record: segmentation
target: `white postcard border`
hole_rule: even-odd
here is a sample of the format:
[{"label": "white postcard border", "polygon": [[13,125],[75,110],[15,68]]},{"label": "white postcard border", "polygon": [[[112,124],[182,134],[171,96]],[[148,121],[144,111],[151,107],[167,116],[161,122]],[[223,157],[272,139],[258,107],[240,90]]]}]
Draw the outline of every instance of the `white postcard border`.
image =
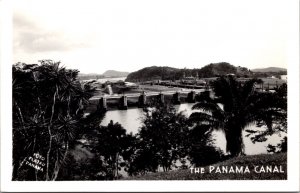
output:
[{"label": "white postcard border", "polygon": [[299,191],[299,0],[290,0],[286,2],[290,4],[290,33],[287,52],[288,62],[288,165],[288,180],[282,181],[267,180],[261,181],[238,181],[234,180],[220,181],[131,181],[83,181],[61,182],[29,182],[11,181],[12,165],[12,107],[11,102],[12,94],[11,75],[12,53],[12,29],[11,16],[11,1],[7,0],[1,0],[1,53],[1,119],[1,191],[8,191],[21,192],[29,191],[33,192],[48,191],[72,191],[76,192],[89,191],[130,191],[134,192],[139,191],[229,191]]}]

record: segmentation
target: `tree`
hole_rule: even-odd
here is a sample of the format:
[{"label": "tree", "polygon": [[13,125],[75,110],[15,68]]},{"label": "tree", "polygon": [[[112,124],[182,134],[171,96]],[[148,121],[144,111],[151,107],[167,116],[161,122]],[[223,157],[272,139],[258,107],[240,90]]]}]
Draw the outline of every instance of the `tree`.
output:
[{"label": "tree", "polygon": [[126,159],[128,163],[128,166],[126,170],[130,176],[135,175],[143,175],[147,173],[148,172],[156,172],[158,167],[159,167],[159,163],[157,157],[156,158],[156,153],[153,148],[143,141],[138,138],[136,138],[136,139],[132,146],[130,154],[127,155]]},{"label": "tree", "polygon": [[187,137],[189,128],[188,127],[187,118],[181,113],[177,114],[176,109],[170,104],[161,104],[156,102],[149,107],[144,108],[145,116],[143,121],[143,125],[140,130],[138,134],[138,147],[135,153],[135,159],[133,160],[133,164],[131,168],[133,170],[132,173],[137,172],[132,168],[135,168],[138,172],[143,173],[149,171],[156,172],[159,166],[165,171],[171,170],[177,160],[184,158],[187,154]]},{"label": "tree", "polygon": [[273,135],[273,134],[282,132],[287,133],[287,84],[284,83],[279,87],[275,89],[275,92],[261,93],[257,95],[257,105],[260,110],[256,114],[256,124],[259,128],[265,125],[267,129],[262,131],[254,130],[249,130],[251,129],[245,130],[249,133],[247,136],[253,135],[251,139],[253,143],[258,142],[262,142],[267,140],[267,136]]},{"label": "tree", "polygon": [[[102,161],[95,154],[92,147],[93,142],[98,141],[94,138],[89,137],[91,136],[95,136],[95,132],[105,115],[106,111],[101,109],[97,109],[97,110],[91,113],[85,117],[80,119],[78,123],[78,131],[77,140],[73,142],[70,146],[70,150],[65,160],[65,163],[60,171],[59,175],[57,180],[103,180],[107,179],[105,175],[99,171],[105,171],[105,169],[102,165]],[[84,84],[84,86],[89,87],[89,85]]]},{"label": "tree", "polygon": [[255,122],[256,119],[255,114],[260,110],[258,105],[256,103],[258,98],[255,89],[255,84],[261,81],[254,79],[248,81],[243,84],[230,75],[226,77],[221,77],[212,83],[212,88],[215,94],[216,98],[210,98],[206,93],[199,97],[200,101],[193,106],[193,109],[197,109],[201,112],[195,112],[190,115],[190,120],[200,125],[203,124],[208,126],[213,129],[220,129],[224,131],[227,143],[226,146],[227,151],[233,156],[236,156],[244,154],[244,147],[242,135],[243,129],[250,124]]},{"label": "tree", "polygon": [[[79,130],[78,123],[81,119],[83,115],[83,110],[94,90],[90,89],[82,88],[80,83],[77,79],[78,74],[78,70],[70,70],[60,66],[60,62],[54,62],[50,60],[42,60],[39,65],[19,63],[13,66],[13,147],[13,180],[56,180],[62,165],[66,159],[70,146],[75,140]],[[40,156],[42,160],[41,170],[34,169],[27,164],[32,159],[32,155]]]},{"label": "tree", "polygon": [[115,123],[111,120],[107,126],[101,126],[95,127],[90,133],[86,133],[86,137],[89,141],[89,144],[87,145],[95,155],[98,160],[99,165],[92,167],[97,167],[98,179],[111,180],[118,179],[120,176],[119,171],[126,166],[126,160],[132,146],[132,144],[135,139],[131,134],[127,134],[125,129],[118,123]]}]

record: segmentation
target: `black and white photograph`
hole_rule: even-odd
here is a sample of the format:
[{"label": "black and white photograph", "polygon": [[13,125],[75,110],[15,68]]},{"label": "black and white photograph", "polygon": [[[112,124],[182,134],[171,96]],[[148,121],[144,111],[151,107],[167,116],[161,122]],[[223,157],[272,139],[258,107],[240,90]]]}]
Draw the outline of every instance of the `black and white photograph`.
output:
[{"label": "black and white photograph", "polygon": [[150,1],[134,0],[74,0],[28,0],[7,2],[3,0],[1,10],[1,44],[1,184],[5,191],[204,191],[299,191],[299,1],[269,0],[173,0]]}]

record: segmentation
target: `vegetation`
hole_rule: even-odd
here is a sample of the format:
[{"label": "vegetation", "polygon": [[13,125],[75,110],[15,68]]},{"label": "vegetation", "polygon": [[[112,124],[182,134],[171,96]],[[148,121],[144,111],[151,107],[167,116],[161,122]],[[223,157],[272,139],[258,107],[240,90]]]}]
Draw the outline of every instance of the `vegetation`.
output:
[{"label": "vegetation", "polygon": [[[92,96],[93,90],[89,90],[82,88],[79,82],[76,78],[78,74],[78,70],[68,70],[60,66],[60,62],[42,61],[40,65],[33,64],[29,65],[19,63],[13,66],[13,145],[13,180],[55,180],[61,168],[65,161],[70,148],[73,144],[80,129],[80,119],[82,118],[84,105],[88,103],[88,99]],[[41,166],[41,173],[26,164],[32,159],[34,154],[40,156],[43,162]]]},{"label": "vegetation", "polygon": [[[190,161],[198,165],[204,165],[210,163],[214,163],[220,160],[223,154],[219,150],[215,150],[210,134],[203,136],[199,133],[198,127],[192,128],[187,119],[182,113],[178,114],[172,105],[163,105],[157,102],[155,102],[144,108],[145,116],[141,129],[137,135],[127,134],[120,124],[111,122],[106,126],[102,126],[91,124],[90,128],[86,127],[81,138],[88,141],[84,143],[83,148],[77,145],[72,152],[69,158],[70,165],[65,167],[59,179],[67,180],[113,180],[121,178],[125,171],[129,175],[143,175],[150,172],[167,171],[177,168],[187,168],[186,162]],[[79,158],[73,154],[85,154],[90,159],[84,159],[84,157]]]},{"label": "vegetation", "polygon": [[212,88],[216,97],[212,98],[206,94],[202,94],[199,98],[199,102],[192,107],[202,111],[198,112],[193,112],[189,119],[199,125],[205,125],[212,129],[220,129],[224,131],[227,143],[226,148],[229,153],[233,156],[244,155],[244,147],[242,135],[242,131],[249,125],[256,122],[262,122],[267,125],[271,131],[274,120],[282,120],[286,115],[286,105],[285,98],[276,93],[275,94],[256,92],[255,89],[255,84],[262,82],[257,79],[253,79],[245,82],[245,83],[238,82],[234,77],[229,76],[227,77],[221,77],[212,83]]},{"label": "vegetation", "polygon": [[276,91],[272,93],[264,93],[257,96],[257,105],[259,110],[256,114],[256,124],[259,128],[265,125],[267,129],[262,131],[252,130],[245,130],[249,133],[248,136],[251,136],[251,140],[255,143],[256,142],[262,142],[267,140],[267,137],[272,135],[276,133],[287,133],[287,84],[283,84],[274,90]]},{"label": "vegetation", "polygon": [[275,146],[270,144],[267,147],[267,151],[270,153],[274,153],[287,152],[287,138],[286,136],[281,140],[282,141]]},{"label": "vegetation", "polygon": [[[145,116],[139,132],[135,135],[129,133],[118,123],[111,122],[106,126],[99,126],[106,112],[98,109],[86,116],[84,114],[84,110],[95,90],[89,83],[83,85],[78,82],[78,70],[70,70],[60,66],[59,62],[46,60],[36,64],[25,64],[19,63],[13,66],[13,180],[113,180],[120,179],[124,173],[133,176],[162,171],[167,172],[174,169],[181,169],[174,175],[181,179],[195,179],[184,170],[191,166],[206,166],[222,161],[227,160],[226,164],[247,164],[251,159],[255,164],[259,156],[228,160],[228,156],[213,145],[212,134],[213,129],[221,129],[225,134],[227,142],[227,150],[231,156],[243,155],[244,151],[242,136],[242,131],[247,125],[255,123],[259,126],[266,126],[266,130],[258,132],[258,131],[247,130],[253,142],[264,141],[266,137],[275,133],[287,131],[286,109],[287,103],[287,88],[286,84],[276,88],[275,93],[265,92],[256,92],[255,86],[260,80],[254,79],[244,82],[239,82],[232,76],[222,76],[212,82],[212,87],[215,95],[213,99],[206,91],[197,97],[198,102],[192,108],[198,110],[188,118],[181,113],[177,113],[173,105],[154,100],[143,109]],[[287,152],[287,137],[277,146],[267,146],[270,153]],[[218,70],[229,66],[226,62],[215,67],[214,63],[203,69],[219,74]],[[285,154],[276,154],[280,161],[285,161],[283,158]],[[207,175],[204,179],[212,179],[217,177],[213,175]],[[219,179],[228,179],[226,175],[220,175]],[[269,163],[267,156],[259,157]],[[166,69],[164,69],[163,76],[169,76]],[[163,180],[173,178],[164,176]],[[252,178],[246,175],[242,179]],[[237,179],[234,174],[230,179]],[[227,73],[235,68],[230,67]],[[269,174],[263,177],[270,179]],[[36,164],[40,168],[33,168]],[[284,174],[278,178],[285,178]]]},{"label": "vegetation", "polygon": [[127,77],[126,81],[137,82],[143,81],[160,80],[178,80],[186,76],[194,76],[195,78],[198,73],[199,78],[205,78],[218,77],[229,74],[235,74],[237,78],[266,78],[274,76],[278,79],[281,79],[281,75],[286,75],[287,71],[283,69],[270,68],[262,69],[258,69],[250,70],[244,67],[239,66],[237,67],[225,62],[221,62],[219,63],[213,63],[206,65],[202,68],[190,69],[185,69],[187,68],[181,69],[173,68],[164,66],[164,67],[153,66],[144,68],[135,72],[130,73]]},{"label": "vegetation", "polygon": [[252,74],[251,73],[247,68],[241,67],[236,67],[230,64],[225,62],[220,62],[222,63],[215,63],[207,65],[200,69],[198,73],[200,77],[206,78],[208,77],[212,77],[221,76],[229,74],[234,74],[238,76],[245,76],[247,77]]},{"label": "vegetation", "polygon": [[[217,173],[213,172],[209,173],[209,166],[206,166],[205,169],[206,172],[203,174],[195,173],[191,173],[190,169],[179,170],[175,171],[163,172],[149,174],[142,176],[137,176],[123,179],[126,180],[287,180],[287,153],[280,153],[271,155],[270,154],[252,155],[232,158],[225,161],[211,165],[215,167],[215,168],[225,166],[235,166],[239,167],[244,166],[248,166],[251,173],[243,173],[245,174],[237,173]],[[256,166],[268,166],[276,167],[282,166],[283,173],[273,173],[267,172],[263,173],[255,173],[254,168]]]},{"label": "vegetation", "polygon": [[[106,126],[96,126],[90,131],[85,133],[85,139],[87,139],[89,143],[85,143],[84,147],[90,150],[95,156],[94,161],[94,165],[87,165],[86,169],[90,170],[92,169],[93,173],[89,174],[90,180],[112,180],[120,178],[122,176],[118,173],[122,168],[126,166],[126,155],[130,154],[130,150],[133,145],[134,137],[132,134],[126,134],[126,130],[118,123],[114,123],[112,121]],[[90,167],[95,167],[96,165],[97,169],[93,169]]]},{"label": "vegetation", "polygon": [[187,76],[192,76],[196,77],[197,73],[200,79],[201,78],[206,78],[220,76],[230,74],[234,74],[241,77],[251,77],[252,74],[253,73],[246,68],[242,67],[236,67],[230,64],[225,62],[220,62],[222,63],[213,63],[205,66],[199,69],[180,69],[168,67],[159,67],[155,66],[144,68],[135,72],[130,73],[127,77],[126,81],[130,81],[135,82],[141,81],[158,80],[158,79],[163,80],[178,80],[184,77],[184,75]]},{"label": "vegetation", "polygon": [[[70,150],[66,157],[66,160],[58,176],[57,180],[105,180],[109,178],[113,178],[112,174],[106,176],[106,168],[102,164],[101,157],[98,157],[97,152],[95,147],[98,143],[97,135],[99,127],[99,123],[101,122],[105,115],[105,111],[97,110],[86,117],[81,119],[79,123],[81,128],[76,138],[77,139],[70,148]],[[90,137],[94,135],[94,138]]]},{"label": "vegetation", "polygon": [[140,130],[137,137],[138,141],[138,147],[134,157],[130,173],[144,173],[147,171],[155,172],[161,167],[165,171],[171,170],[175,165],[177,160],[183,159],[181,160],[184,161],[184,157],[187,155],[186,150],[188,148],[187,143],[189,130],[188,125],[187,118],[181,113],[177,114],[175,108],[171,105],[164,105],[159,103],[155,103],[155,105],[144,109],[146,115],[143,121],[143,125]]},{"label": "vegetation", "polygon": [[227,158],[226,157],[221,149],[215,147],[214,145],[214,141],[212,138],[212,130],[211,128],[205,125],[196,125],[190,130],[188,139],[188,153],[191,164],[195,165],[196,167],[200,166],[204,166],[218,162],[223,160]]},{"label": "vegetation", "polygon": [[130,73],[127,77],[125,81],[136,82],[154,80],[174,80],[178,79],[183,76],[182,75],[180,70],[175,68],[167,67],[161,67],[154,66],[150,67],[147,67],[142,69],[135,72]]}]

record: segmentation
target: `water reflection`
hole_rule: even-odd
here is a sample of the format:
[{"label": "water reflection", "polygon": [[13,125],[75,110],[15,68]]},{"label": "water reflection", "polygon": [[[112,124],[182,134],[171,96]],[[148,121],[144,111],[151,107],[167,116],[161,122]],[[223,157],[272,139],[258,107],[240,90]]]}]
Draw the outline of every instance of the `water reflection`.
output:
[{"label": "water reflection", "polygon": [[111,119],[112,120],[119,123],[126,129],[128,133],[132,132],[134,134],[138,133],[138,129],[139,129],[142,123],[143,114],[143,110],[140,108],[132,108],[134,109],[122,110],[114,110],[106,112],[106,114],[102,122],[101,121],[101,125],[108,125]]}]

